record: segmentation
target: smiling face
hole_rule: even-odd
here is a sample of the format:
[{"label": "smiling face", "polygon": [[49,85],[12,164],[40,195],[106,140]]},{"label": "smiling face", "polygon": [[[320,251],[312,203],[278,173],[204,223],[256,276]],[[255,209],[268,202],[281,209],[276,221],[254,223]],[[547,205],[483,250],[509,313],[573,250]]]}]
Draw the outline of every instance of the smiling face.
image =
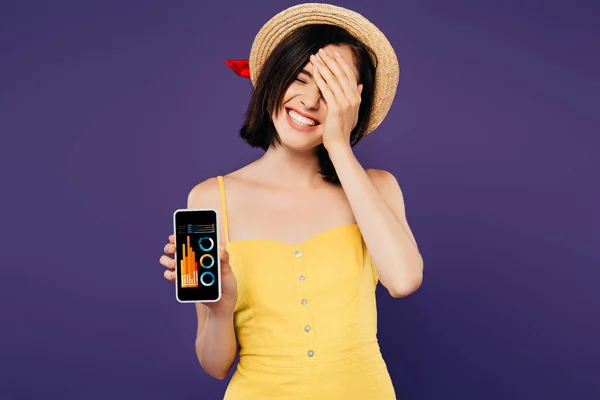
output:
[{"label": "smiling face", "polygon": [[[312,62],[310,61],[305,65],[303,70],[290,85],[285,93],[281,107],[273,117],[273,122],[282,145],[298,151],[310,150],[322,143],[323,128],[327,114],[327,105],[312,74]],[[336,49],[350,65],[358,82],[359,75],[352,52],[347,46],[329,45],[323,47],[331,56]]]}]

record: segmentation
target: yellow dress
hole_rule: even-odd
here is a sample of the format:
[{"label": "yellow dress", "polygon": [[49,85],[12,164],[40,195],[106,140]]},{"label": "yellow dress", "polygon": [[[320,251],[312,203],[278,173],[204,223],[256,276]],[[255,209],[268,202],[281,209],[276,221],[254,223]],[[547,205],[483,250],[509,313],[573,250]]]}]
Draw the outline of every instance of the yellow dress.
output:
[{"label": "yellow dress", "polygon": [[377,319],[375,289],[378,279],[376,271],[357,224],[341,226],[320,233],[295,246],[280,241],[263,239],[229,240],[225,192],[222,176],[218,176],[220,188],[226,247],[230,257],[230,264],[238,283],[238,299],[234,312],[234,327],[240,347],[240,360],[225,393],[224,400],[308,399],[315,400],[396,400],[395,392],[377,340]]}]

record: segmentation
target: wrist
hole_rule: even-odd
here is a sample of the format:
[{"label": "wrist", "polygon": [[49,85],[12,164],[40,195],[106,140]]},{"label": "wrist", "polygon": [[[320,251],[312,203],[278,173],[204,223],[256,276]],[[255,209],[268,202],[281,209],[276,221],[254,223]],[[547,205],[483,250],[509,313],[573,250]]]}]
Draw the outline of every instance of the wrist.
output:
[{"label": "wrist", "polygon": [[334,163],[334,159],[341,157],[346,157],[353,154],[352,149],[349,143],[333,143],[325,146],[330,158]]},{"label": "wrist", "polygon": [[234,306],[230,306],[225,304],[216,304],[213,306],[208,306],[208,318],[215,320],[229,320],[233,318],[234,310]]}]

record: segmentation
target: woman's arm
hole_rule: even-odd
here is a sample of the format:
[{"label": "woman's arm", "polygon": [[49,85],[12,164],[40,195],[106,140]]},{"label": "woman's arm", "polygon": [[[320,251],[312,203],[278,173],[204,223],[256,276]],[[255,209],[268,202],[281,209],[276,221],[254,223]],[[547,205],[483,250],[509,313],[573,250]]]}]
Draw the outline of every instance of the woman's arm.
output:
[{"label": "woman's arm", "polygon": [[358,83],[358,78],[350,62],[346,61],[339,53],[334,56],[321,48],[323,54],[318,57],[310,56],[313,67],[313,75],[327,105],[327,116],[324,124],[323,143],[328,152],[349,202],[381,281],[393,297],[403,297],[415,291],[422,282],[423,261],[406,220],[402,195],[396,179],[390,174],[384,171],[367,174],[355,158],[350,145],[351,130],[356,126],[359,113],[363,85]]},{"label": "woman's arm", "polygon": [[328,152],[349,202],[382,284],[394,298],[405,297],[418,289],[422,282],[423,260],[406,218],[402,193],[394,176],[388,172],[380,170],[364,170],[354,155],[350,146],[340,145],[328,147]]},{"label": "woman's arm", "polygon": [[[229,284],[228,278],[223,277],[223,293],[220,301],[209,305],[196,302],[198,325],[195,346],[197,357],[203,369],[210,375],[218,379],[225,379],[237,355],[237,344],[235,335],[233,314],[235,305],[235,298],[237,294],[234,284]],[[220,193],[217,178],[211,178],[197,185],[188,193],[187,208],[204,208],[221,210]],[[225,240],[223,232],[219,232],[219,242],[224,246]],[[218,212],[219,226],[223,226],[222,212]],[[222,257],[222,268],[225,268],[224,261],[229,262],[228,257],[225,261]],[[226,296],[225,290],[233,291]]]},{"label": "woman's arm", "polygon": [[207,373],[213,377],[221,380],[225,378],[235,360],[237,353],[237,345],[234,328],[233,311],[218,312],[214,312],[201,303],[197,303],[196,307],[198,318],[198,332],[195,344],[196,352],[199,361],[202,367]]}]

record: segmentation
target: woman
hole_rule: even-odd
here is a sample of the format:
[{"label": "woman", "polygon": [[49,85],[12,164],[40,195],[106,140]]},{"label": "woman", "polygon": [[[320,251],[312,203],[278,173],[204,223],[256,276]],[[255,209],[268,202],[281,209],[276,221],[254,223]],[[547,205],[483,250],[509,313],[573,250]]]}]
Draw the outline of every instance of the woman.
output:
[{"label": "woman", "polygon": [[[188,197],[188,208],[211,208],[219,210],[222,274],[222,298],[216,303],[196,304],[198,323],[196,352],[203,369],[212,376],[224,380],[235,360],[239,341],[240,361],[225,394],[225,399],[396,399],[394,389],[378,345],[375,290],[378,280],[394,298],[407,296],[421,286],[423,261],[405,217],[402,193],[394,176],[383,170],[363,169],[354,156],[351,147],[380,123],[391,105],[397,82],[397,59],[385,37],[365,18],[349,10],[324,4],[304,4],[290,8],[272,18],[256,36],[249,63],[254,91],[240,136],[251,145],[265,150],[265,154],[257,160],[229,174],[209,179],[193,187]],[[161,258],[166,278],[174,283],[173,234]],[[276,32],[280,38],[267,37]]]}]

